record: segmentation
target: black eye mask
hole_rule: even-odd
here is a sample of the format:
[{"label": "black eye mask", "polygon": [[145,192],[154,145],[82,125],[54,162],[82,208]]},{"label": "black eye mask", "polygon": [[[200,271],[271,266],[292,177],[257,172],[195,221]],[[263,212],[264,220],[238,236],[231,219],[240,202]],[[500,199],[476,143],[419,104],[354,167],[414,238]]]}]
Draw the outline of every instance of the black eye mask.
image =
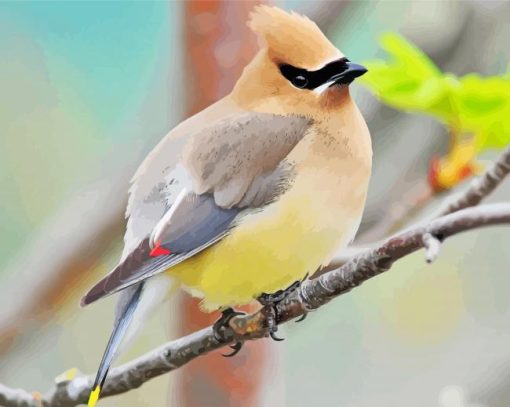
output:
[{"label": "black eye mask", "polygon": [[365,67],[352,63],[345,57],[329,63],[320,69],[315,71],[309,71],[305,69],[299,68],[286,64],[279,65],[280,73],[296,87],[302,89],[307,89],[312,90],[328,82],[332,82],[340,84],[349,84],[357,77],[363,75],[366,71]]}]

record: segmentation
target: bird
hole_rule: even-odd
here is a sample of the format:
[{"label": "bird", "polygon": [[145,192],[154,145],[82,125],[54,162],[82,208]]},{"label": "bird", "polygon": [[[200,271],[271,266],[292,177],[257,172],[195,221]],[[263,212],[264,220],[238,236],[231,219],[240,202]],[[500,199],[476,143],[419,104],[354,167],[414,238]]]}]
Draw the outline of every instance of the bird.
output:
[{"label": "bird", "polygon": [[221,310],[226,318],[237,313],[232,308],[258,300],[264,305],[271,300],[271,293],[280,293],[330,262],[336,252],[352,241],[360,224],[368,189],[372,164],[371,137],[366,123],[350,93],[349,84],[368,71],[363,66],[352,62],[333,45],[315,23],[305,16],[266,5],[258,5],[251,13],[247,26],[259,37],[260,49],[247,65],[229,94],[173,128],[146,157],[132,178],[126,212],[127,220],[123,251],[118,265],[82,297],[82,307],[113,293],[119,293],[114,326],[90,393],[88,407],[96,405],[110,367],[117,356],[132,340],[147,317],[164,300],[179,288],[201,299],[203,312]]}]

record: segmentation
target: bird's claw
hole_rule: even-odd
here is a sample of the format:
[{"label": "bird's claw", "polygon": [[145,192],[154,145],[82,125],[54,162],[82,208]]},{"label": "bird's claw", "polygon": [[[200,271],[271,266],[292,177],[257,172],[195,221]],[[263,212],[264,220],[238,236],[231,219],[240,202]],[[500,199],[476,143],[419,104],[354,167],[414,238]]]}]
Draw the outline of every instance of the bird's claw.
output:
[{"label": "bird's claw", "polygon": [[[232,318],[239,316],[246,315],[244,312],[236,311],[232,308],[228,308],[223,310],[220,318],[214,323],[213,328],[213,332],[214,336],[218,341],[222,341],[226,339],[223,334],[223,328],[229,327],[229,323]],[[234,350],[230,353],[222,354],[222,356],[227,357],[232,357],[236,355],[241,349],[244,342],[238,341],[229,347]]]},{"label": "bird's claw", "polygon": [[[259,296],[258,300],[263,307],[263,311],[265,314],[270,337],[276,341],[282,341],[285,339],[275,336],[278,328],[278,324],[275,306],[278,302],[282,301],[285,297],[300,287],[302,282],[308,277],[306,275],[303,280],[297,281],[287,288],[270,294],[264,293]],[[306,318],[306,314],[304,314],[297,322],[304,320]]]},{"label": "bird's claw", "polygon": [[278,324],[276,312],[275,303],[273,302],[266,302],[263,306],[262,311],[266,318],[267,326],[271,338],[276,341],[283,341],[284,339],[277,336],[276,333],[278,329]]},{"label": "bird's claw", "polygon": [[236,355],[241,350],[243,346],[243,342],[242,342],[239,341],[229,346],[229,347],[234,350],[230,353],[224,354],[221,355],[224,357],[232,357]]},{"label": "bird's claw", "polygon": [[308,314],[309,313],[305,313],[303,314],[297,319],[294,321],[297,323],[304,321],[307,318]]},{"label": "bird's claw", "polygon": [[230,328],[229,322],[236,316],[240,316],[247,315],[243,312],[237,311],[232,308],[226,308],[221,312],[221,316],[213,325],[213,332],[215,339],[221,342],[226,340],[226,339],[223,333],[223,328]]},{"label": "bird's claw", "polygon": [[277,336],[276,333],[276,331],[270,331],[270,334],[269,334],[271,338],[275,341],[283,341],[286,339]]}]

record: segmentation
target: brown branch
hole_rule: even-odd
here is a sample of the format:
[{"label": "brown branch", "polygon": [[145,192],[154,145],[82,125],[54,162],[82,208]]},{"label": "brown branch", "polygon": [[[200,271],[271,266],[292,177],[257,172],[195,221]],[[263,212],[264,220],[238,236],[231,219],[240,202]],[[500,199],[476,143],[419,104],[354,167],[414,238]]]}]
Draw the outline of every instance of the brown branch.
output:
[{"label": "brown branch", "polygon": [[483,174],[472,181],[467,191],[464,192],[458,197],[452,201],[447,203],[446,207],[440,212],[440,215],[444,215],[452,213],[461,209],[478,205],[484,198],[491,194],[510,172],[510,145],[487,170]]},{"label": "brown branch", "polygon": [[[305,281],[300,288],[288,294],[282,301],[275,305],[277,320],[280,324],[319,308],[334,298],[347,292],[373,277],[390,269],[394,262],[425,246],[424,237],[429,235],[441,240],[458,233],[485,226],[510,223],[510,203],[500,203],[464,209],[432,221],[427,225],[422,225],[398,234],[384,241],[376,247],[356,255],[341,267],[324,274],[315,279]],[[103,397],[119,394],[137,388],[150,379],[174,370],[202,355],[225,346],[239,340],[243,341],[256,339],[268,336],[267,322],[264,311],[260,310],[256,313],[232,319],[230,326],[222,329],[222,339],[218,340],[213,333],[213,328],[209,327],[164,345],[130,362],[112,370],[102,393]],[[39,400],[23,390],[12,390],[0,385],[0,404],[8,407],[31,406],[43,406],[60,407],[73,406],[86,402],[93,376],[81,376],[72,380],[60,382],[47,394]]]}]

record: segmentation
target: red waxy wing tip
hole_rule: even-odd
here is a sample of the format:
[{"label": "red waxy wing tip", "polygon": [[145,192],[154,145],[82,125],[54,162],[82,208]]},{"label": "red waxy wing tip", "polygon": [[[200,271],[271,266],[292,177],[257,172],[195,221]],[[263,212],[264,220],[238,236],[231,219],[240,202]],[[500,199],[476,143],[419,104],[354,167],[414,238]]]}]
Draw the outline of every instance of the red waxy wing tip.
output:
[{"label": "red waxy wing tip", "polygon": [[170,250],[160,246],[160,242],[157,242],[152,250],[151,249],[150,256],[152,257],[156,257],[164,255],[170,255],[172,252]]}]

